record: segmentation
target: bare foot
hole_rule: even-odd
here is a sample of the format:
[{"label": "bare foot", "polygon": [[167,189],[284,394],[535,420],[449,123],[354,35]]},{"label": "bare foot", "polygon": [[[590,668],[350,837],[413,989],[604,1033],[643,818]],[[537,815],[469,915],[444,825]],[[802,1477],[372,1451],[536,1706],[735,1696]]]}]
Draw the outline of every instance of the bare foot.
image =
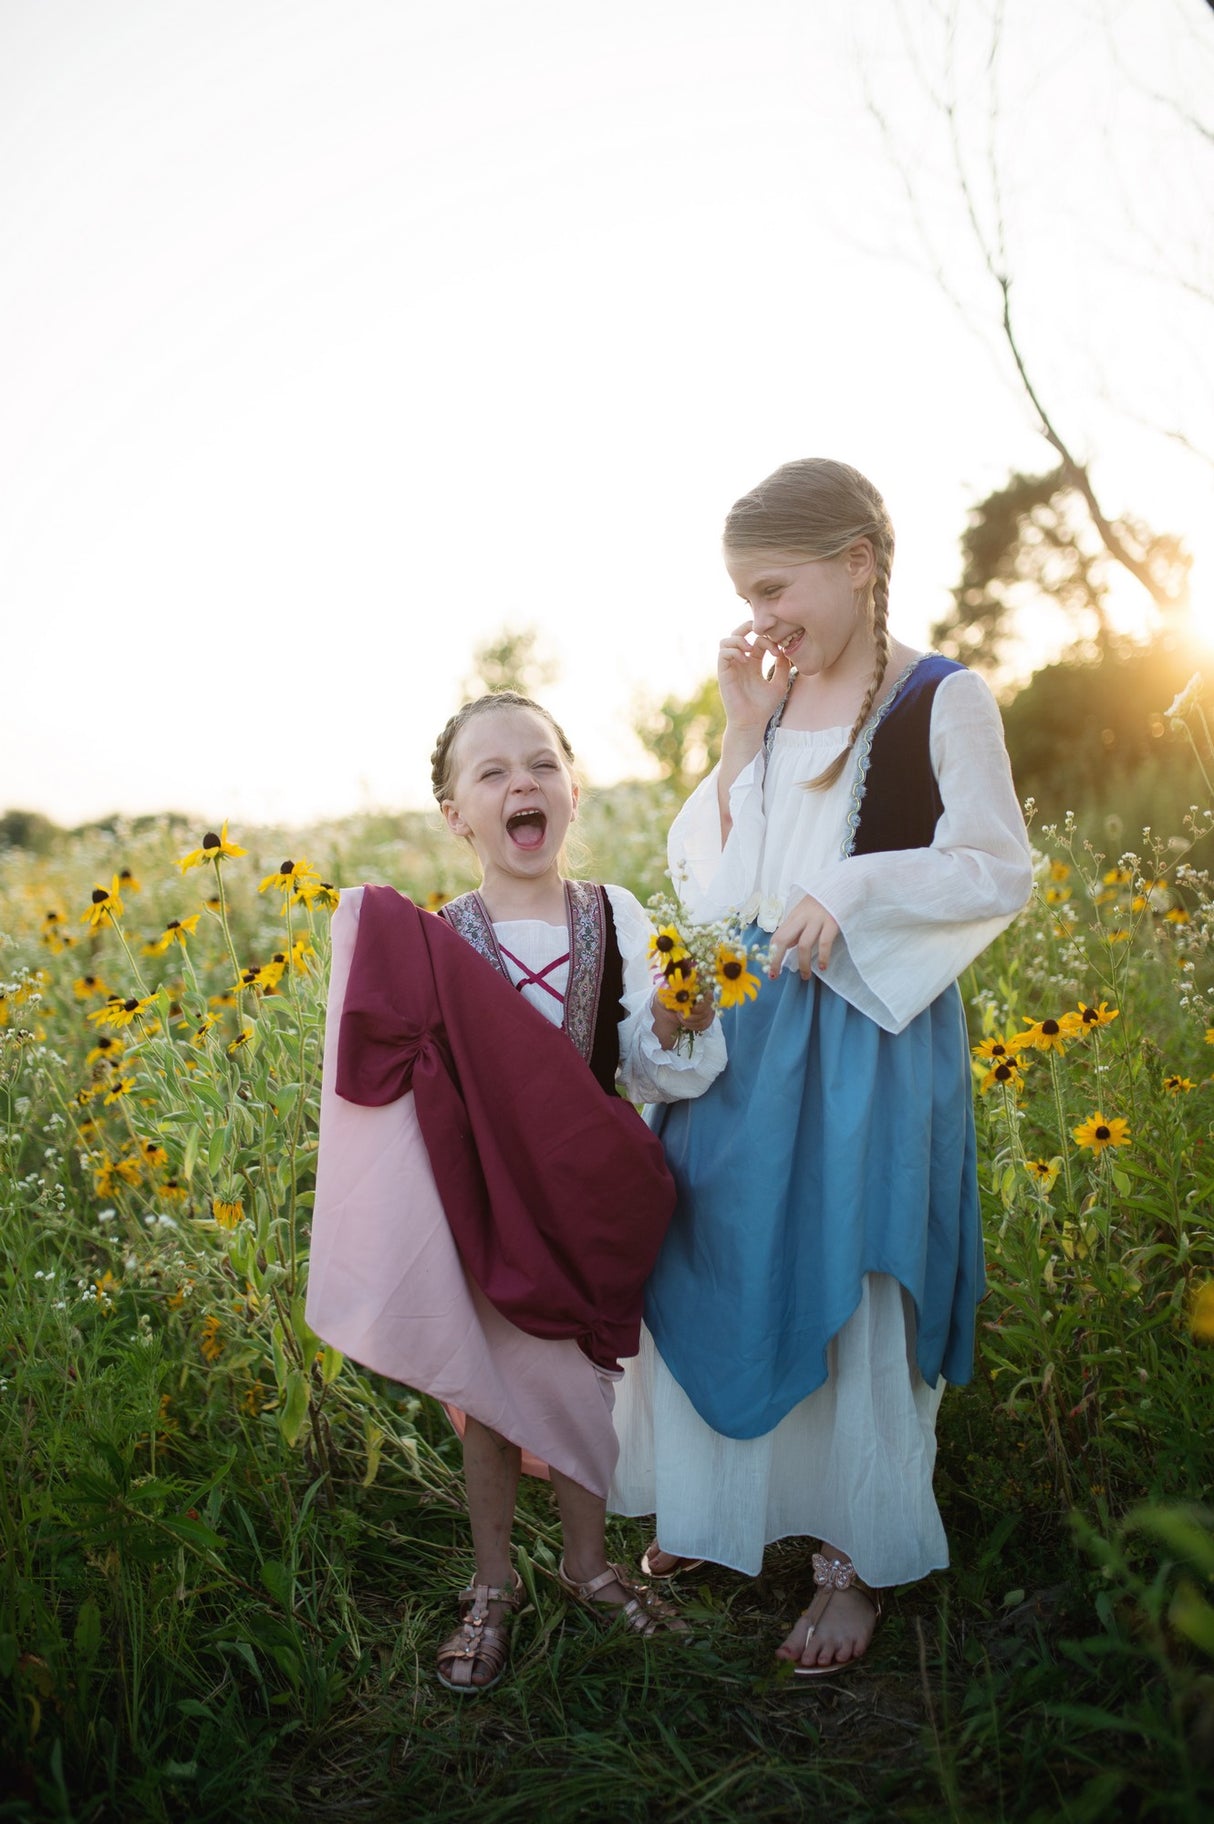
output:
[{"label": "bare foot", "polygon": [[642,1557],[641,1564],[642,1573],[647,1576],[666,1577],[676,1575],[681,1571],[695,1569],[704,1563],[704,1559],[694,1559],[663,1551],[656,1538],[651,1541]]},{"label": "bare foot", "polygon": [[776,1650],[776,1658],[806,1666],[843,1666],[863,1656],[871,1641],[876,1625],[877,1615],[873,1600],[862,1591],[851,1588],[831,1592],[819,1590],[809,1608],[801,1615],[785,1640]]}]

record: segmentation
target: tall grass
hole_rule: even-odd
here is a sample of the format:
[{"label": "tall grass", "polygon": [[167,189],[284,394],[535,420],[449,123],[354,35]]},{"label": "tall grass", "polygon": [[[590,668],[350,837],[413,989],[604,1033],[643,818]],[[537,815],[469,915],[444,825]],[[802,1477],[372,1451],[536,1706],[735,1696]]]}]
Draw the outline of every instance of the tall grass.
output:
[{"label": "tall grass", "polygon": [[[432,1680],[432,1658],[467,1567],[456,1445],[432,1406],[325,1350],[303,1321],[328,913],[314,880],[386,879],[425,899],[467,884],[466,858],[429,820],[368,820],[301,835],[233,834],[250,853],[179,870],[202,832],[93,833],[44,858],[0,857],[0,1730],[0,1817],[22,1820],[296,1818],[770,1819],[830,1814],[853,1819],[1199,1819],[1214,1799],[1214,1471],[1205,1289],[1214,1279],[1209,838],[1204,812],[1186,829],[1109,843],[1104,822],[1042,828],[1034,905],[963,983],[972,1018],[991,1294],[982,1309],[976,1380],[942,1405],[938,1482],[955,1568],[895,1597],[864,1669],[811,1687],[775,1670],[771,1649],[806,1597],[808,1540],[773,1546],[757,1582],[708,1568],[684,1592],[697,1632],[688,1649],[618,1638],[563,1601],[555,1585],[556,1521],[544,1486],[526,1487],[515,1542],[527,1593],[508,1681],[490,1697],[458,1701]],[[588,869],[646,895],[661,886],[664,812],[649,790],[601,794],[582,822]],[[142,1004],[125,1026],[94,1019],[110,994]],[[118,916],[83,921],[121,869]],[[644,1529],[615,1523],[613,1548],[635,1558]],[[171,926],[198,912],[197,930],[149,954]],[[1016,1062],[1005,1082],[991,1077],[998,1045]],[[1095,1115],[1113,1137],[1092,1147]]]}]

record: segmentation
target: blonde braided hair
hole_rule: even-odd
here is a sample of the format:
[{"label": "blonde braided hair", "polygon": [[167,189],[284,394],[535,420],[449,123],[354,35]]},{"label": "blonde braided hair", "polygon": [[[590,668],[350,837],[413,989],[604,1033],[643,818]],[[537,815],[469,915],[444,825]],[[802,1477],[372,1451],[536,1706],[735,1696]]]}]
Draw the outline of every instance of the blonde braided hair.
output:
[{"label": "blonde braided hair", "polygon": [[735,503],[727,516],[723,541],[727,553],[774,553],[807,561],[839,557],[858,540],[867,539],[874,551],[875,571],[870,588],[869,610],[876,668],[844,748],[824,771],[806,783],[806,790],[825,790],[839,777],[874,704],[889,660],[888,604],[895,535],[881,494],[859,471],[841,462],[818,457],[788,462]]},{"label": "blonde braided hair", "polygon": [[513,690],[501,689],[466,702],[450,717],[439,735],[431,756],[431,776],[434,795],[439,804],[450,798],[453,781],[452,752],[456,736],[474,716],[498,709],[527,709],[536,713],[550,725],[565,759],[572,768],[574,755],[567,736],[550,712],[536,702]]}]

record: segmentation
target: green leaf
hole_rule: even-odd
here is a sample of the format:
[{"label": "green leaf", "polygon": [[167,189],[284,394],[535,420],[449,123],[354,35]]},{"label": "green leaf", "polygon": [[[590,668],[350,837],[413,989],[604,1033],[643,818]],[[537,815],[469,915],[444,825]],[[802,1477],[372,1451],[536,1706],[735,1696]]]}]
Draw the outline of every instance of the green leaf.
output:
[{"label": "green leaf", "polygon": [[284,1401],[278,1417],[279,1428],[286,1443],[292,1447],[297,1443],[307,1415],[309,1394],[307,1377],[302,1370],[294,1369],[287,1375]]},{"label": "green leaf", "polygon": [[260,1567],[261,1582],[273,1599],[288,1612],[293,1608],[295,1583],[291,1573],[281,1561],[267,1559]]},{"label": "green leaf", "polygon": [[207,1167],[209,1175],[213,1179],[218,1175],[224,1159],[227,1143],[227,1132],[223,1129],[216,1129],[212,1134],[208,1145],[207,1156]]},{"label": "green leaf", "polygon": [[221,1551],[225,1543],[221,1536],[198,1520],[183,1516],[165,1516],[159,1523],[183,1543],[200,1550]]}]

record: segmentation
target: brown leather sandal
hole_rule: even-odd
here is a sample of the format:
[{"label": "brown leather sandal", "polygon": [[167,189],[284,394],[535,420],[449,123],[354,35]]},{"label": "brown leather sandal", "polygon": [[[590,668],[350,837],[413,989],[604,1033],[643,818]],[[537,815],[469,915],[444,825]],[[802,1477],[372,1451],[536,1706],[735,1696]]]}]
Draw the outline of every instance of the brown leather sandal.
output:
[{"label": "brown leather sandal", "polygon": [[[474,1583],[459,1593],[461,1624],[441,1643],[436,1656],[436,1677],[445,1688],[459,1694],[488,1691],[499,1682],[506,1668],[509,1639],[508,1617],[498,1624],[488,1623],[489,1603],[500,1602],[512,1613],[519,1608],[523,1597],[523,1585],[516,1570],[510,1589]],[[479,1667],[486,1668],[488,1676],[479,1679],[474,1676]]]},{"label": "brown leather sandal", "polygon": [[[854,1588],[872,1603],[878,1623],[883,1611],[879,1594],[859,1578],[851,1559],[844,1557],[829,1558],[814,1552],[812,1559],[814,1582],[818,1586],[814,1597],[799,1619],[807,1619],[809,1624],[803,1649],[808,1645],[836,1591]],[[845,1661],[810,1665],[796,1664],[793,1669],[795,1676],[812,1677],[839,1675],[854,1669],[863,1658],[862,1653]]]},{"label": "brown leather sandal", "polygon": [[[557,1569],[557,1579],[563,1589],[608,1626],[619,1619],[627,1629],[646,1639],[663,1632],[686,1637],[690,1632],[687,1624],[679,1615],[674,1605],[659,1597],[651,1590],[630,1580],[622,1566],[609,1562],[606,1570],[583,1584],[567,1576],[563,1557]],[[597,1593],[613,1582],[618,1583],[627,1595],[624,1604],[614,1604],[598,1600]]]}]

